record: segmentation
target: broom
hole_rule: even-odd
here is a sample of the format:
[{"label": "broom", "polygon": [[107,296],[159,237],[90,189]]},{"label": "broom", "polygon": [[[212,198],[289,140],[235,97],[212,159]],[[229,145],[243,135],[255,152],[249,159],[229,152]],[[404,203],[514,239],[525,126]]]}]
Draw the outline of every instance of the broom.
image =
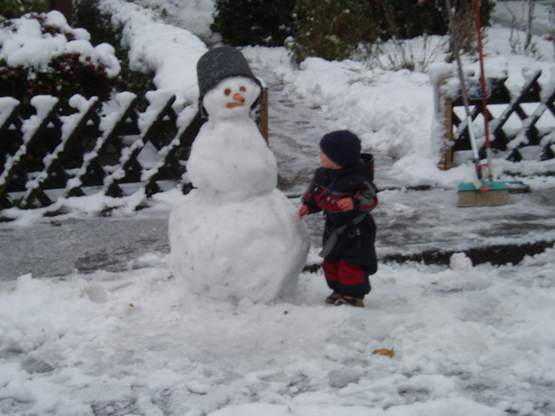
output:
[{"label": "broom", "polygon": [[453,44],[453,51],[457,64],[457,68],[465,111],[466,121],[472,149],[477,181],[460,183],[458,189],[458,207],[496,206],[508,204],[511,200],[507,186],[504,182],[494,180],[491,168],[491,145],[489,139],[489,129],[487,113],[487,95],[484,65],[480,15],[480,0],[474,0],[474,10],[476,17],[476,24],[480,62],[480,75],[485,139],[486,161],[481,162],[472,123],[469,107],[469,100],[460,57],[458,44],[454,28],[454,15],[450,0],[446,0],[451,37]]}]

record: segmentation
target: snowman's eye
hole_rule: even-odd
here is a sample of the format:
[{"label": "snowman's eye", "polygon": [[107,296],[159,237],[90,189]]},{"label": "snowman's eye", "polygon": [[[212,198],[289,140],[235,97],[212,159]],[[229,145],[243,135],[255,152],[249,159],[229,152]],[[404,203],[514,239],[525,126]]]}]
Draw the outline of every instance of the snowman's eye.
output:
[{"label": "snowman's eye", "polygon": [[227,96],[229,96],[231,92],[232,91],[228,88],[227,88],[224,90],[224,94]]},{"label": "snowman's eye", "polygon": [[244,86],[240,86],[240,91],[242,92],[246,92],[246,87]]}]

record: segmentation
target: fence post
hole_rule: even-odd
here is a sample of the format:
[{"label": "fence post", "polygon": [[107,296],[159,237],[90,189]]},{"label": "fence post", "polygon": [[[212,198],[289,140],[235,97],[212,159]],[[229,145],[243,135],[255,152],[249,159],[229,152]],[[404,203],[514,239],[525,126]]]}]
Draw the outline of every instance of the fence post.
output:
[{"label": "fence post", "polygon": [[268,144],[269,141],[269,123],[268,116],[269,118],[268,109],[268,88],[263,86],[260,101],[260,127],[261,133]]},{"label": "fence post", "polygon": [[434,93],[434,109],[435,125],[433,133],[434,144],[439,152],[438,168],[441,170],[449,170],[453,165],[453,151],[452,110],[452,98],[447,92],[447,84],[451,76],[451,69],[446,67],[438,67],[431,76]]}]

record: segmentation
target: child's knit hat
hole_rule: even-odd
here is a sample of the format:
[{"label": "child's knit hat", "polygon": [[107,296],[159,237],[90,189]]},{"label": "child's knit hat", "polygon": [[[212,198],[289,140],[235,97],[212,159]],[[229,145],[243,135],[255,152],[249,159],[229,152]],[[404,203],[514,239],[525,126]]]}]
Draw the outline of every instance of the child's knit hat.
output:
[{"label": "child's knit hat", "polygon": [[356,164],[360,160],[361,146],[360,139],[353,133],[348,130],[338,130],[325,134],[320,141],[320,148],[331,160],[343,167],[345,167]]}]

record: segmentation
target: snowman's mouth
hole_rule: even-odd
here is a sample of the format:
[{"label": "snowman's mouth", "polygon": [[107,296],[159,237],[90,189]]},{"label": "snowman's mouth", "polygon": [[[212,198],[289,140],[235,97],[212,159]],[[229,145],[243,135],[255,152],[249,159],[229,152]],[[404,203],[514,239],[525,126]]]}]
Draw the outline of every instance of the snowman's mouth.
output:
[{"label": "snowman's mouth", "polygon": [[231,109],[239,107],[243,107],[244,105],[244,103],[238,102],[229,102],[231,103],[226,103],[225,106],[226,108]]}]

